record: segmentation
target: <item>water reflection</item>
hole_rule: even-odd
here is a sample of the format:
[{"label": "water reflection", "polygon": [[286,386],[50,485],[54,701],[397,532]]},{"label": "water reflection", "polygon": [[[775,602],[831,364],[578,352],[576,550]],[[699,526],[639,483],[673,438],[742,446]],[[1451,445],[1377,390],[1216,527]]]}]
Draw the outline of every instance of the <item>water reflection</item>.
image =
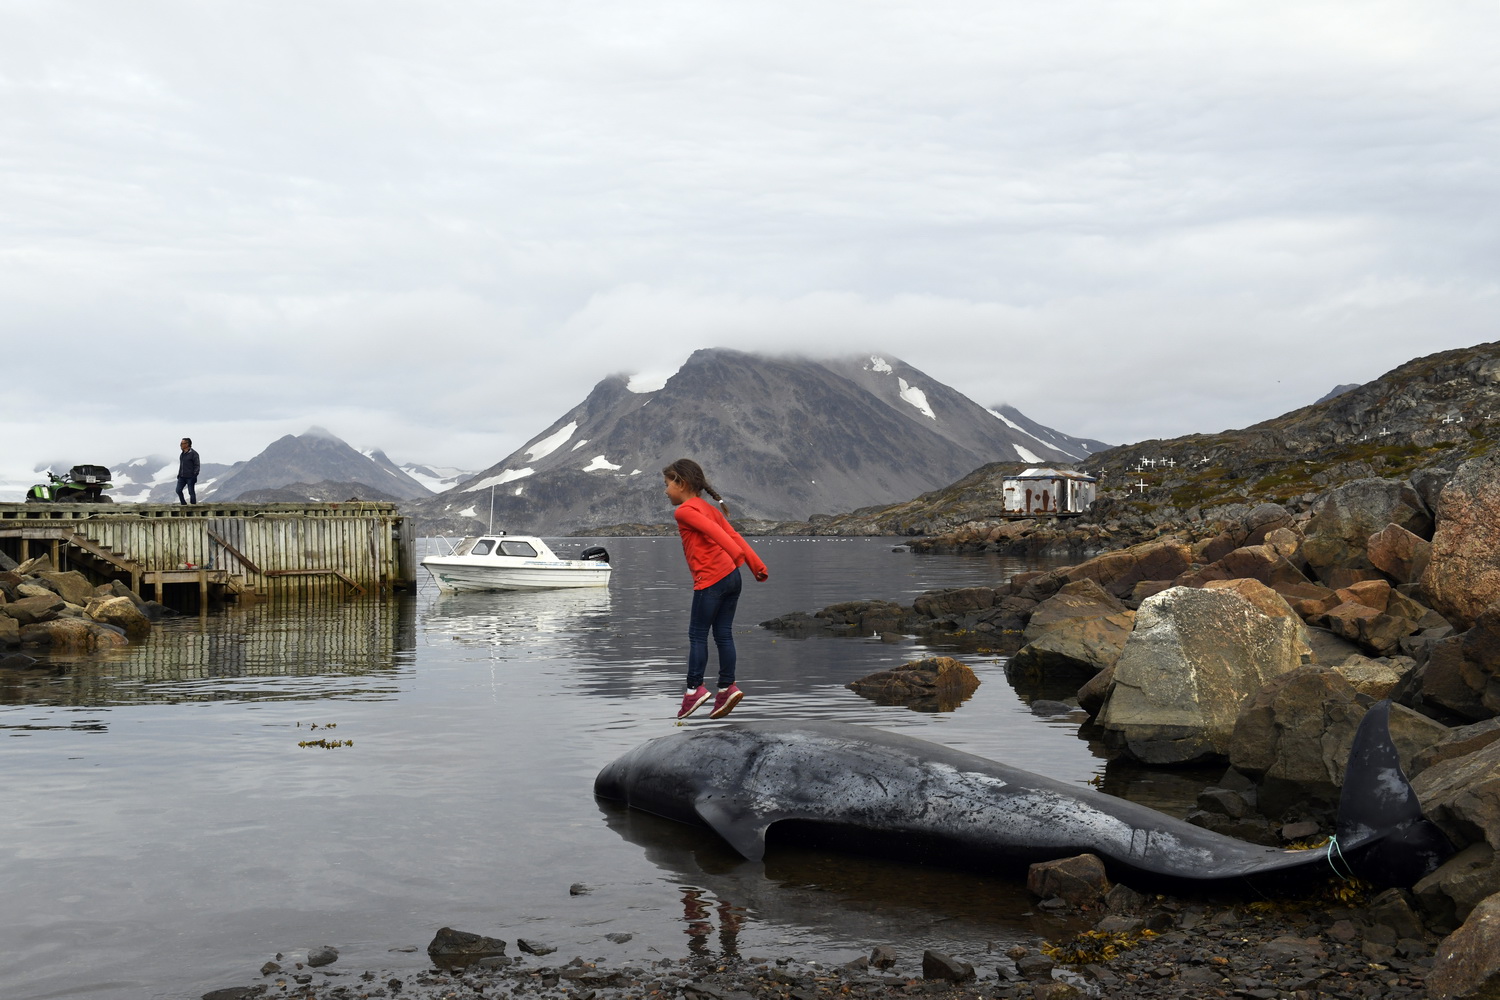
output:
[{"label": "water reflection", "polygon": [[520,643],[550,647],[553,655],[575,655],[570,645],[593,633],[610,629],[611,593],[607,588],[582,588],[573,590],[437,594],[424,615],[423,631],[445,635],[454,641],[471,645],[502,645]]},{"label": "water reflection", "polygon": [[36,653],[38,664],[21,670],[0,670],[0,705],[38,704],[80,706],[100,706],[152,702],[388,697],[396,692],[399,668],[410,665],[416,642],[416,606],[410,598],[367,598],[306,604],[291,610],[271,604],[255,604],[210,615],[174,617],[159,622],[146,642],[92,657]]},{"label": "water reflection", "polygon": [[639,846],[647,860],[662,870],[678,889],[683,906],[682,922],[694,953],[710,953],[710,935],[717,929],[720,954],[734,955],[746,920],[774,926],[782,942],[799,943],[812,938],[805,929],[817,928],[816,939],[823,948],[866,949],[870,943],[899,941],[909,950],[932,948],[973,956],[976,941],[1004,947],[1031,935],[1064,933],[1072,928],[1065,919],[1040,913],[1021,882],[962,871],[778,845],[758,864],[747,862],[710,831],[628,809],[619,803],[597,800],[607,826],[624,839]]}]

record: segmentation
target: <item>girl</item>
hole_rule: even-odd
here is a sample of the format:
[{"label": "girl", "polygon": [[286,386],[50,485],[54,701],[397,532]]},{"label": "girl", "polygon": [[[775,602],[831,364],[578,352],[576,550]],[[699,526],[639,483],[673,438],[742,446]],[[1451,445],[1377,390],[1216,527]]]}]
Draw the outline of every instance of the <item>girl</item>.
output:
[{"label": "girl", "polygon": [[[741,588],[739,564],[748,564],[758,582],[768,580],[768,569],[726,519],[727,505],[706,479],[700,464],[684,457],[663,468],[666,495],[675,508],[674,514],[693,581],[694,591],[689,628],[689,650],[686,692],[677,719],[687,718],[711,696],[703,683],[708,658],[707,635],[712,630],[719,660],[718,690],[709,718],[722,718],[731,712],[744,695],[735,684],[736,651],[732,635],[733,620]],[[720,504],[717,510],[701,497],[705,492]]]}]

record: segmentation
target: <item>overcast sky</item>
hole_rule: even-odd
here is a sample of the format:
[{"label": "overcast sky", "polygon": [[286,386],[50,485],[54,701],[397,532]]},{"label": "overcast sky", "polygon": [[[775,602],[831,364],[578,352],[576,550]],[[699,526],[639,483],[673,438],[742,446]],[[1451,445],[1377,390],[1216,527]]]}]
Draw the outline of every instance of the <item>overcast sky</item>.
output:
[{"label": "overcast sky", "polygon": [[314,424],[395,458],[479,470],[528,441],[611,372],[668,372],[696,348],[892,354],[987,406],[1007,402],[1055,429],[1116,443],[1247,425],[1311,402],[1337,383],[1367,381],[1420,354],[1500,339],[1496,3],[1167,2],[653,2],[0,0],[0,369],[5,372],[0,468],[166,454],[188,433],[206,461],[238,461]]}]

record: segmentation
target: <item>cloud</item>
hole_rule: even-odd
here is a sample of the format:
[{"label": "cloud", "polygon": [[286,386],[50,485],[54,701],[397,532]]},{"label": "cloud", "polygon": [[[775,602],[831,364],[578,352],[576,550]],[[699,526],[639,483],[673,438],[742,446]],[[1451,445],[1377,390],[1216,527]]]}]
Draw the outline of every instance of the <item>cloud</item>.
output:
[{"label": "cloud", "polygon": [[101,462],[154,449],[190,431],[221,458],[247,459],[275,437],[314,425],[397,458],[480,469],[534,437],[613,371],[668,371],[696,348],[892,353],[987,405],[1005,401],[1064,432],[1120,441],[1240,426],[1307,403],[1337,383],[1369,379],[1418,354],[1495,339],[1497,69],[1485,46],[1500,18],[1490,5],[1158,4],[1147,7],[1008,3],[516,4],[308,1],[291,14],[277,5],[83,2],[0,10],[0,105],[8,135],[0,166],[0,305],[7,327],[8,410],[42,457],[63,451]]}]

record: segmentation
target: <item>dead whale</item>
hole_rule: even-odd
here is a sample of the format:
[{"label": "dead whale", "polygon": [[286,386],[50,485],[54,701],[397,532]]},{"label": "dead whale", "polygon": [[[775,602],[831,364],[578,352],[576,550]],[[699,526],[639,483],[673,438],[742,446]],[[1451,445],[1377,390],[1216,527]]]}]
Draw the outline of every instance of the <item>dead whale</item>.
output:
[{"label": "dead whale", "polygon": [[709,827],[746,858],[758,862],[764,855],[768,830],[799,834],[819,843],[991,870],[1090,852],[1099,856],[1118,880],[1214,883],[1322,867],[1384,885],[1409,885],[1435,868],[1453,851],[1444,835],[1425,817],[1400,765],[1388,728],[1389,702],[1380,702],[1369,710],[1356,735],[1341,795],[1336,838],[1326,847],[1295,851],[1255,845],[1211,832],[1137,804],[914,738],[851,724],[827,722],[754,723],[695,729],[643,743],[600,770],[594,794],[670,819]]}]

